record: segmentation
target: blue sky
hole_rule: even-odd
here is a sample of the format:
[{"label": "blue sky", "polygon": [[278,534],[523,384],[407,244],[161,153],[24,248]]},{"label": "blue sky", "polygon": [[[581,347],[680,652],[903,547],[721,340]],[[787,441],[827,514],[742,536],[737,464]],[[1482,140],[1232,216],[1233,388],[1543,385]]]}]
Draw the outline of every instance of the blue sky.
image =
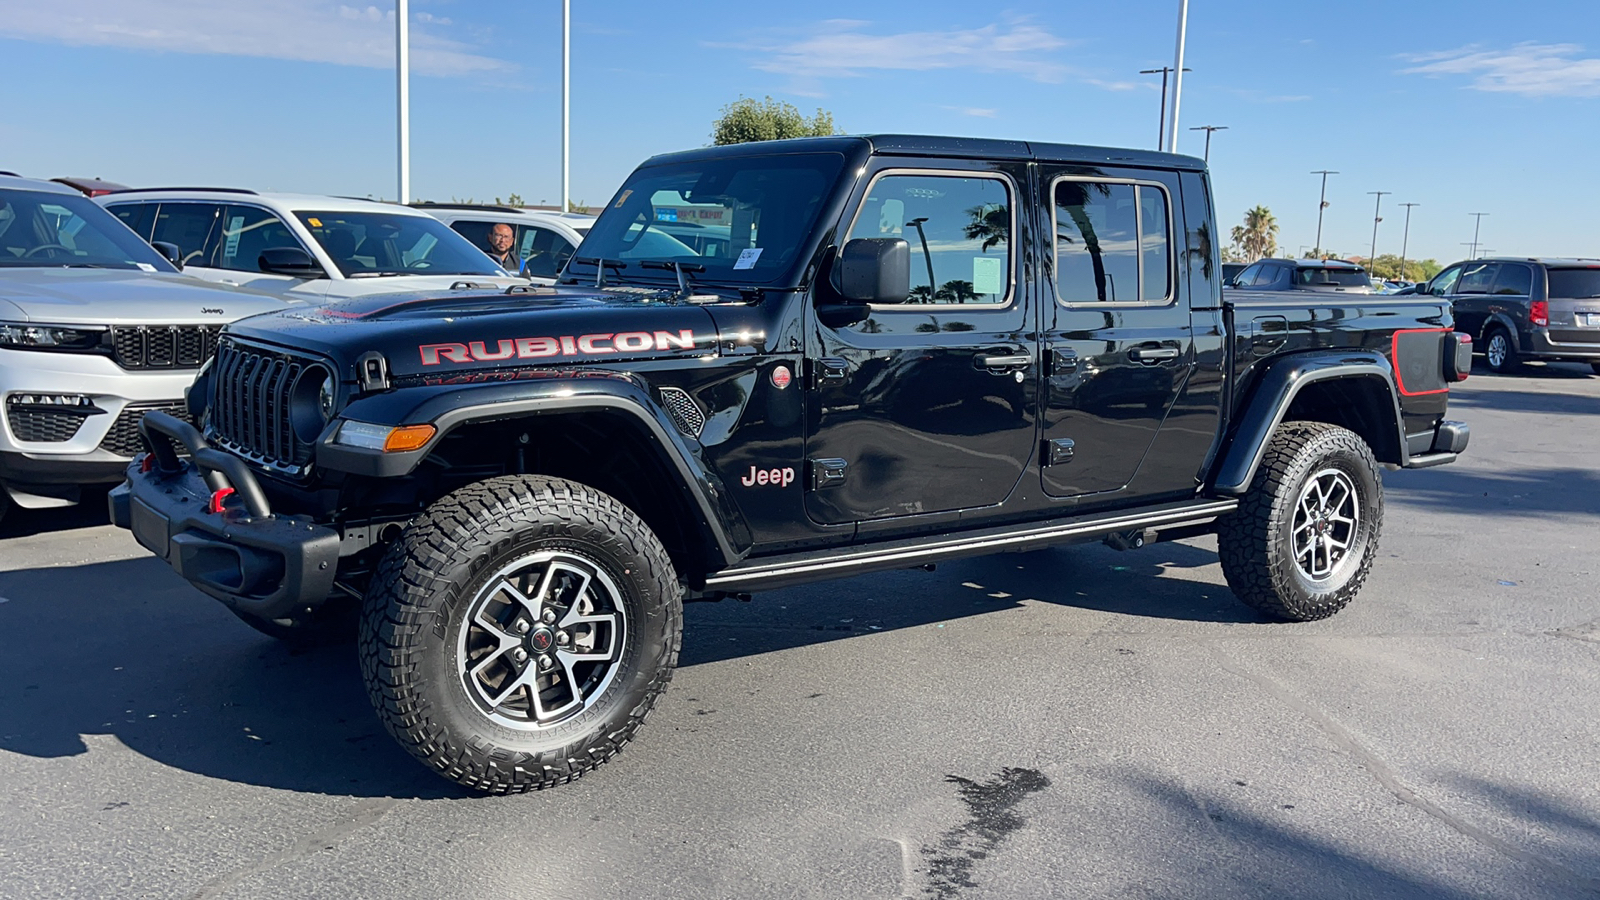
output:
[{"label": "blue sky", "polygon": [[[1532,0],[1514,8],[1486,0],[1312,3],[1192,0],[1179,150],[1199,154],[1203,137],[1188,126],[1227,125],[1211,145],[1218,211],[1226,229],[1258,202],[1273,209],[1290,254],[1314,241],[1319,181],[1310,171],[1331,168],[1323,247],[1365,256],[1372,240],[1374,190],[1385,190],[1378,252],[1399,252],[1404,202],[1414,202],[1409,255],[1449,260],[1465,256],[1476,210],[1485,212],[1481,244],[1497,254],[1600,255],[1600,233],[1589,216],[1600,204],[1600,21],[1589,0]],[[1177,0],[1019,2],[1007,6],[927,0],[655,3],[573,1],[573,197],[602,204],[637,161],[653,153],[704,145],[720,107],[744,94],[829,109],[847,132],[904,131],[1144,147],[1156,144],[1159,81],[1137,71],[1172,63]],[[0,168],[36,176],[91,175],[138,185],[201,184],[391,197],[395,194],[392,3],[312,0],[0,0],[0,83],[12,85],[0,124]],[[412,0],[412,186],[416,198],[489,198],[517,192],[528,202],[555,201],[559,193],[559,4],[553,0]]]}]

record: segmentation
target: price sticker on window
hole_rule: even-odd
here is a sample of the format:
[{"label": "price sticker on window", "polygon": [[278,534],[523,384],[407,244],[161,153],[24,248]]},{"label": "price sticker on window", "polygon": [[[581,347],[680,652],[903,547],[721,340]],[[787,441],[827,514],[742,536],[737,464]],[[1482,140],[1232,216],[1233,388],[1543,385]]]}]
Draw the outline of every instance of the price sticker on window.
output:
[{"label": "price sticker on window", "polygon": [[999,294],[1003,292],[1003,268],[1001,259],[989,257],[975,257],[973,261],[972,274],[973,291],[978,294]]}]

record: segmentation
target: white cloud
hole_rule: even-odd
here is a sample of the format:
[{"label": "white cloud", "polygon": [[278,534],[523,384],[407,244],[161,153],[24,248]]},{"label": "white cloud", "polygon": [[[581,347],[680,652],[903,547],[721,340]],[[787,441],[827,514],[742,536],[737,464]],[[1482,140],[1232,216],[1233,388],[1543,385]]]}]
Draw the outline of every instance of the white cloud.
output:
[{"label": "white cloud", "polygon": [[963,107],[959,106],[943,106],[942,108],[969,116],[987,118],[996,118],[999,110],[992,108]]},{"label": "white cloud", "polygon": [[1479,45],[1471,45],[1453,50],[1402,57],[1416,66],[1403,70],[1405,74],[1474,76],[1469,86],[1479,91],[1512,93],[1532,97],[1560,96],[1587,97],[1600,96],[1600,58],[1582,58],[1583,47],[1573,44],[1542,44],[1524,41],[1506,50],[1488,50]]},{"label": "white cloud", "polygon": [[[109,46],[143,50],[248,56],[388,69],[394,65],[393,8],[300,0],[78,0],[72,4],[12,3],[0,19],[0,37],[83,46]],[[414,27],[410,30],[412,70],[418,74],[448,76],[515,70],[515,64],[476,53],[471,45]],[[413,16],[415,23],[444,28],[451,21],[424,13]]]},{"label": "white cloud", "polygon": [[813,33],[797,39],[764,45],[742,45],[759,53],[756,69],[807,79],[858,76],[873,70],[923,71],[941,69],[1014,72],[1041,82],[1061,82],[1071,70],[1053,59],[1052,53],[1068,46],[1069,42],[1036,25],[1020,21],[968,29],[869,34],[871,23],[857,20],[832,20],[823,22]]}]

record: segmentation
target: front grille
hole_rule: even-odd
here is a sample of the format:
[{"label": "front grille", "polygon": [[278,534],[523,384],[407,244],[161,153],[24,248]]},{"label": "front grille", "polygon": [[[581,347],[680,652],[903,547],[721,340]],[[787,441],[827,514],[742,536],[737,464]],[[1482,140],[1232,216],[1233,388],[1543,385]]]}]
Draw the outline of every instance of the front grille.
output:
[{"label": "front grille", "polygon": [[90,412],[73,409],[54,409],[47,407],[26,407],[13,405],[8,408],[7,413],[14,436],[18,441],[53,443],[67,441],[74,437]]},{"label": "front grille", "polygon": [[297,470],[310,461],[312,448],[310,444],[300,440],[293,427],[290,412],[290,398],[299,376],[310,367],[324,368],[314,361],[286,353],[247,346],[225,339],[219,344],[211,376],[212,390],[208,424],[209,436],[228,450],[259,463]]},{"label": "front grille", "polygon": [[705,416],[688,392],[676,387],[664,387],[659,389],[663,404],[678,430],[686,435],[698,438],[705,426]]},{"label": "front grille", "polygon": [[181,404],[150,402],[146,403],[132,403],[124,407],[100,445],[100,449],[125,457],[132,457],[146,449],[139,432],[139,425],[145,414],[152,411],[161,411],[183,420],[188,421],[188,410]]},{"label": "front grille", "polygon": [[122,368],[132,370],[155,369],[196,368],[215,352],[222,326],[117,326],[112,328],[111,337],[115,360]]}]

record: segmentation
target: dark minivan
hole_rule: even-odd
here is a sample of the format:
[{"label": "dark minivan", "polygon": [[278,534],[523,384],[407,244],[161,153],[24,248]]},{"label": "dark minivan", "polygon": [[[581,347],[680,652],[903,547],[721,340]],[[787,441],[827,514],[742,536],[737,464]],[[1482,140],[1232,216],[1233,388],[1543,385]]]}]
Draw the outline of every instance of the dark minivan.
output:
[{"label": "dark minivan", "polygon": [[1231,289],[1258,291],[1291,291],[1296,290],[1330,292],[1372,293],[1373,289],[1368,274],[1361,266],[1341,260],[1293,259],[1272,259],[1268,258],[1252,264],[1228,283]]},{"label": "dark minivan", "polygon": [[1600,259],[1500,258],[1461,262],[1444,269],[1422,291],[1452,302],[1458,330],[1473,335],[1476,345],[1482,348],[1489,370],[1502,374],[1514,372],[1527,360],[1588,362],[1596,374],[1600,374]]}]

